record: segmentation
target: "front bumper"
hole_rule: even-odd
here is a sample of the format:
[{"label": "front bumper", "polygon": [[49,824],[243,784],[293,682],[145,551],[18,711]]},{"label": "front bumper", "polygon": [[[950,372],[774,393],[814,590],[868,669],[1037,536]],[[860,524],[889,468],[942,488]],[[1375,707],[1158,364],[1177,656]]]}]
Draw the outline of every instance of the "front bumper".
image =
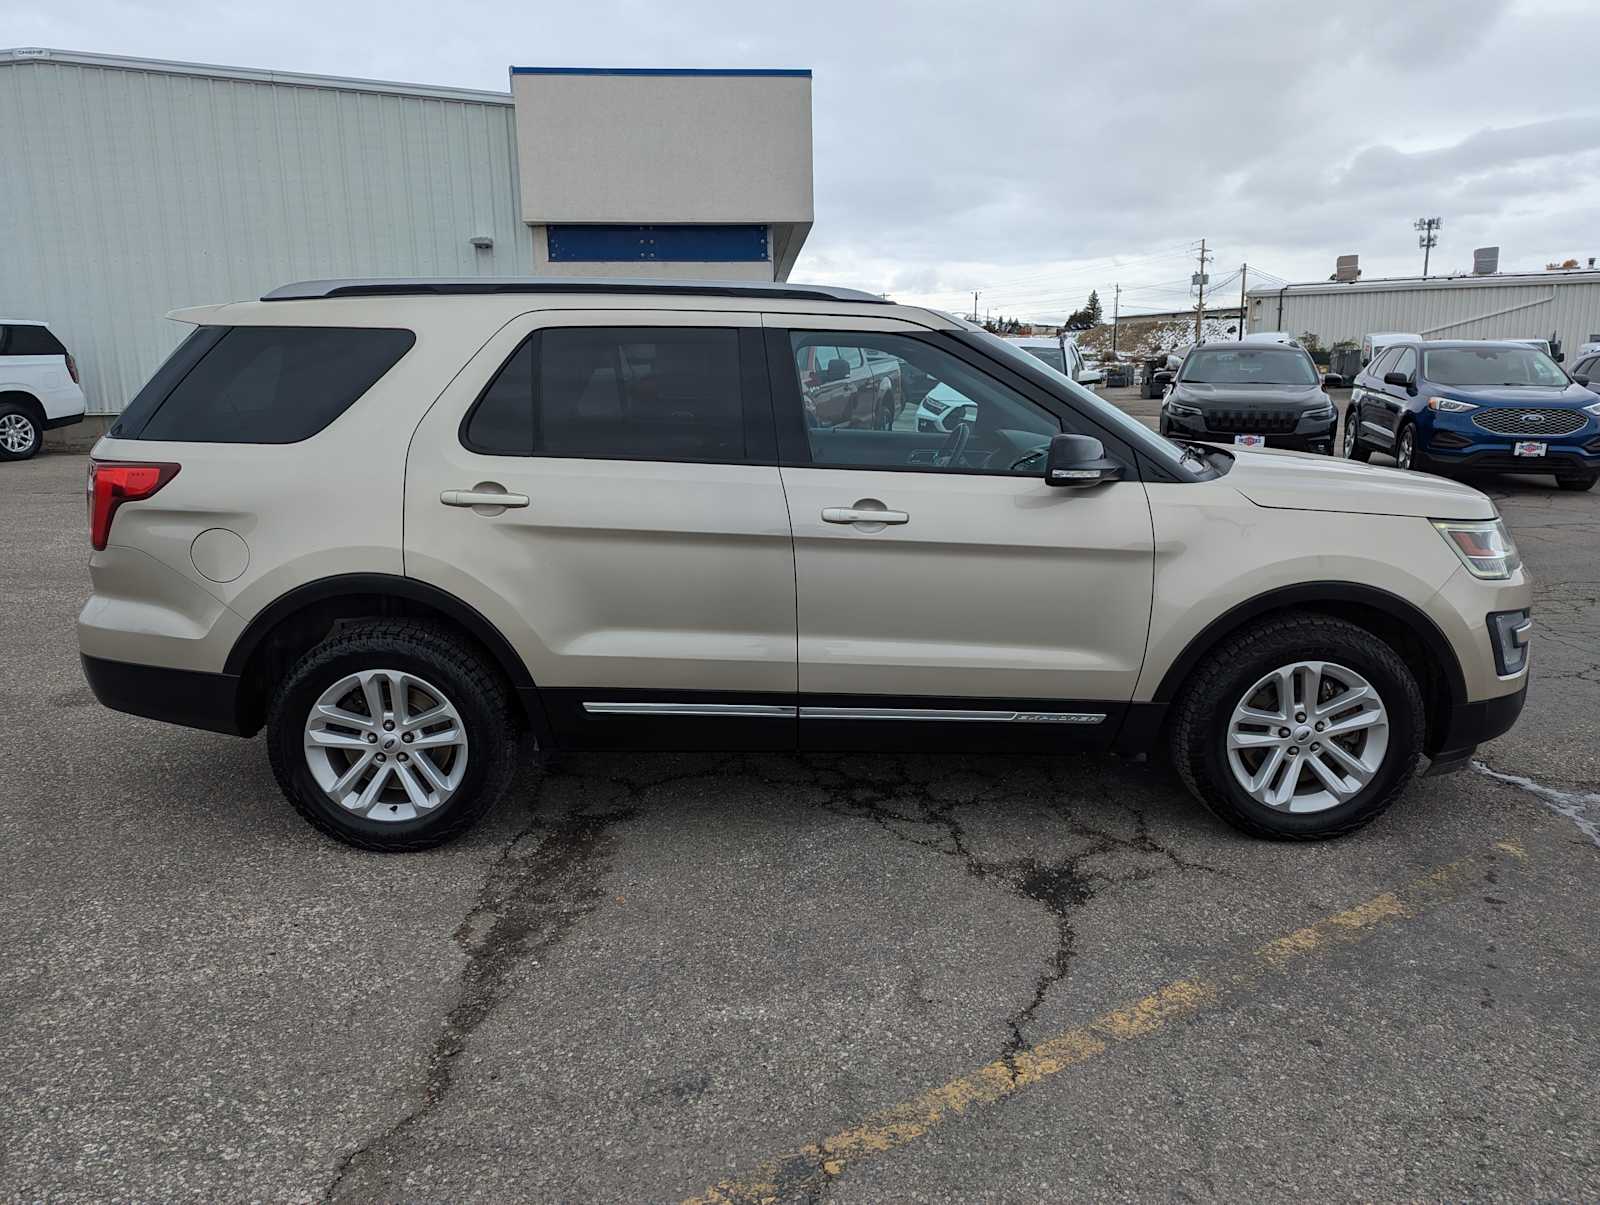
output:
[{"label": "front bumper", "polygon": [[1438,750],[1430,754],[1430,762],[1426,775],[1431,776],[1449,773],[1464,767],[1468,763],[1479,744],[1504,734],[1514,726],[1525,704],[1528,683],[1524,681],[1523,686],[1515,693],[1485,700],[1457,704],[1453,707],[1450,724]]},{"label": "front bumper", "polygon": [[[1600,423],[1591,418],[1582,429],[1567,435],[1528,434],[1514,437],[1489,433],[1474,425],[1471,414],[1425,413],[1418,420],[1418,447],[1435,466],[1459,471],[1512,472],[1566,476],[1586,476],[1600,471]],[[1546,444],[1546,454],[1539,456],[1517,456],[1514,451],[1516,444],[1527,440]]]},{"label": "front bumper", "polygon": [[1267,446],[1332,454],[1338,417],[1324,419],[1299,417],[1292,427],[1283,430],[1263,428],[1275,426],[1272,419],[1278,416],[1264,412],[1254,417],[1236,418],[1238,408],[1230,408],[1225,414],[1202,412],[1197,415],[1174,412],[1170,406],[1163,406],[1161,419],[1165,433],[1173,437],[1231,445],[1239,434],[1262,435]]}]

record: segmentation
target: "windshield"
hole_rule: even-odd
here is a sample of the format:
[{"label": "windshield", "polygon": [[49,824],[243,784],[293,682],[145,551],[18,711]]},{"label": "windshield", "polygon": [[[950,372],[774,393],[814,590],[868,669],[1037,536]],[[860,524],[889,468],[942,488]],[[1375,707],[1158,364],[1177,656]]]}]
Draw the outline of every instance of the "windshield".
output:
[{"label": "windshield", "polygon": [[1209,479],[1219,471],[1194,445],[1180,445],[1163,437],[1054,368],[1003,339],[965,322],[959,337],[971,341],[1003,362],[1023,369],[1029,374],[1042,374],[1074,401],[1080,410],[1182,479]]},{"label": "windshield", "polygon": [[1543,352],[1530,348],[1483,347],[1479,348],[1443,348],[1424,351],[1424,378],[1440,384],[1462,386],[1536,386],[1565,387],[1568,382],[1564,372]]},{"label": "windshield", "polygon": [[1059,372],[1063,372],[1065,368],[1063,352],[1059,346],[1023,346],[1022,350]]},{"label": "windshield", "polygon": [[1305,353],[1295,349],[1236,346],[1227,348],[1198,347],[1186,357],[1180,380],[1187,383],[1286,385],[1316,385],[1318,378],[1313,363]]}]

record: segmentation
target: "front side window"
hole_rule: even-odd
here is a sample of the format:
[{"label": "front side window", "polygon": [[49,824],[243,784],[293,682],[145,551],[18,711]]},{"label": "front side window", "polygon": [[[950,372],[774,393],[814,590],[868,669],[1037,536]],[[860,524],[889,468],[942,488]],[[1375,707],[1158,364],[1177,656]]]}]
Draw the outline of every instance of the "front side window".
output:
[{"label": "front side window", "polygon": [[1405,348],[1400,354],[1390,371],[1396,372],[1406,377],[1408,381],[1415,379],[1417,360],[1415,349]]},{"label": "front side window", "polygon": [[1307,354],[1295,349],[1265,348],[1236,345],[1224,347],[1197,347],[1185,360],[1180,379],[1187,383],[1242,385],[1290,385],[1309,386],[1319,383],[1313,362]]},{"label": "front side window", "polygon": [[736,462],[747,458],[739,338],[737,330],[665,327],[621,328],[548,328],[529,337],[498,371],[464,420],[460,437],[468,448],[486,454],[702,462]]},{"label": "front side window", "polygon": [[[818,466],[1041,475],[1049,439],[1062,430],[1055,415],[957,357],[923,341],[902,335],[867,333],[813,333],[796,331],[790,337],[811,465]],[[807,370],[818,362],[817,348],[839,352],[839,362],[864,364],[864,371],[842,374],[836,370]]]},{"label": "front side window", "polygon": [[1399,349],[1383,349],[1370,367],[1371,375],[1381,381],[1389,371],[1393,370],[1394,364],[1399,355]]},{"label": "front side window", "polygon": [[1424,378],[1443,385],[1464,386],[1540,386],[1563,387],[1568,384],[1566,376],[1549,356],[1535,348],[1508,348],[1485,347],[1429,349],[1425,354]]}]

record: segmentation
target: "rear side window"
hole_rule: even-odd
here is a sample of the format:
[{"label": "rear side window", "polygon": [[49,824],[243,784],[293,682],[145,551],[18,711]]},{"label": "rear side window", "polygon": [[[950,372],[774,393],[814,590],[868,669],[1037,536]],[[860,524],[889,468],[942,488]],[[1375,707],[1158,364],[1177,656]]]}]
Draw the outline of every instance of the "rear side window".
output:
[{"label": "rear side window", "polygon": [[11,325],[0,327],[0,355],[17,357],[26,356],[65,356],[66,350],[57,338],[45,327],[32,325]]},{"label": "rear side window", "polygon": [[[142,393],[118,427],[121,437],[183,442],[285,444],[301,441],[321,431],[374,385],[414,345],[415,335],[407,330],[359,328],[259,326],[220,328],[221,333],[187,341],[169,362],[193,360],[158,400]],[[154,380],[170,376],[165,365]]]},{"label": "rear side window", "polygon": [[550,328],[532,335],[507,360],[462,423],[463,445],[482,454],[699,462],[741,462],[750,458],[746,432],[746,379],[751,369],[742,362],[738,330],[667,327],[615,328]]}]

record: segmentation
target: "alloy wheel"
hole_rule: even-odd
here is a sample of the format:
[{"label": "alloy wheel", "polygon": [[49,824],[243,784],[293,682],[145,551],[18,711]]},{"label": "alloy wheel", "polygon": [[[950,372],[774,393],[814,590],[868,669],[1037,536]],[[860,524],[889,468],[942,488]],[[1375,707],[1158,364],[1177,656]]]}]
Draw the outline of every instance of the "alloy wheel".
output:
[{"label": "alloy wheel", "polygon": [[1347,802],[1368,785],[1382,766],[1389,742],[1389,714],[1375,687],[1358,673],[1337,663],[1307,660],[1285,665],[1263,676],[1245,692],[1234,708],[1227,727],[1225,755],[1236,782],[1252,800],[1275,810],[1297,813],[1320,812]]},{"label": "alloy wheel", "polygon": [[1357,445],[1356,417],[1353,411],[1347,411],[1345,418],[1345,426],[1343,434],[1343,454],[1345,458],[1352,459]]},{"label": "alloy wheel", "polygon": [[1410,427],[1406,427],[1401,433],[1397,442],[1396,459],[1398,467],[1403,470],[1411,469],[1414,456],[1414,435]]},{"label": "alloy wheel", "polygon": [[32,448],[37,438],[37,432],[34,424],[26,415],[15,413],[0,416],[0,447],[9,453],[16,454],[26,453]]},{"label": "alloy wheel", "polygon": [[396,670],[378,669],[347,675],[328,687],[313,705],[304,725],[304,751],[309,771],[328,798],[344,810],[375,821],[400,822],[430,813],[447,803],[461,785],[467,766],[468,746],[465,725],[458,711],[438,688],[415,675]]}]

